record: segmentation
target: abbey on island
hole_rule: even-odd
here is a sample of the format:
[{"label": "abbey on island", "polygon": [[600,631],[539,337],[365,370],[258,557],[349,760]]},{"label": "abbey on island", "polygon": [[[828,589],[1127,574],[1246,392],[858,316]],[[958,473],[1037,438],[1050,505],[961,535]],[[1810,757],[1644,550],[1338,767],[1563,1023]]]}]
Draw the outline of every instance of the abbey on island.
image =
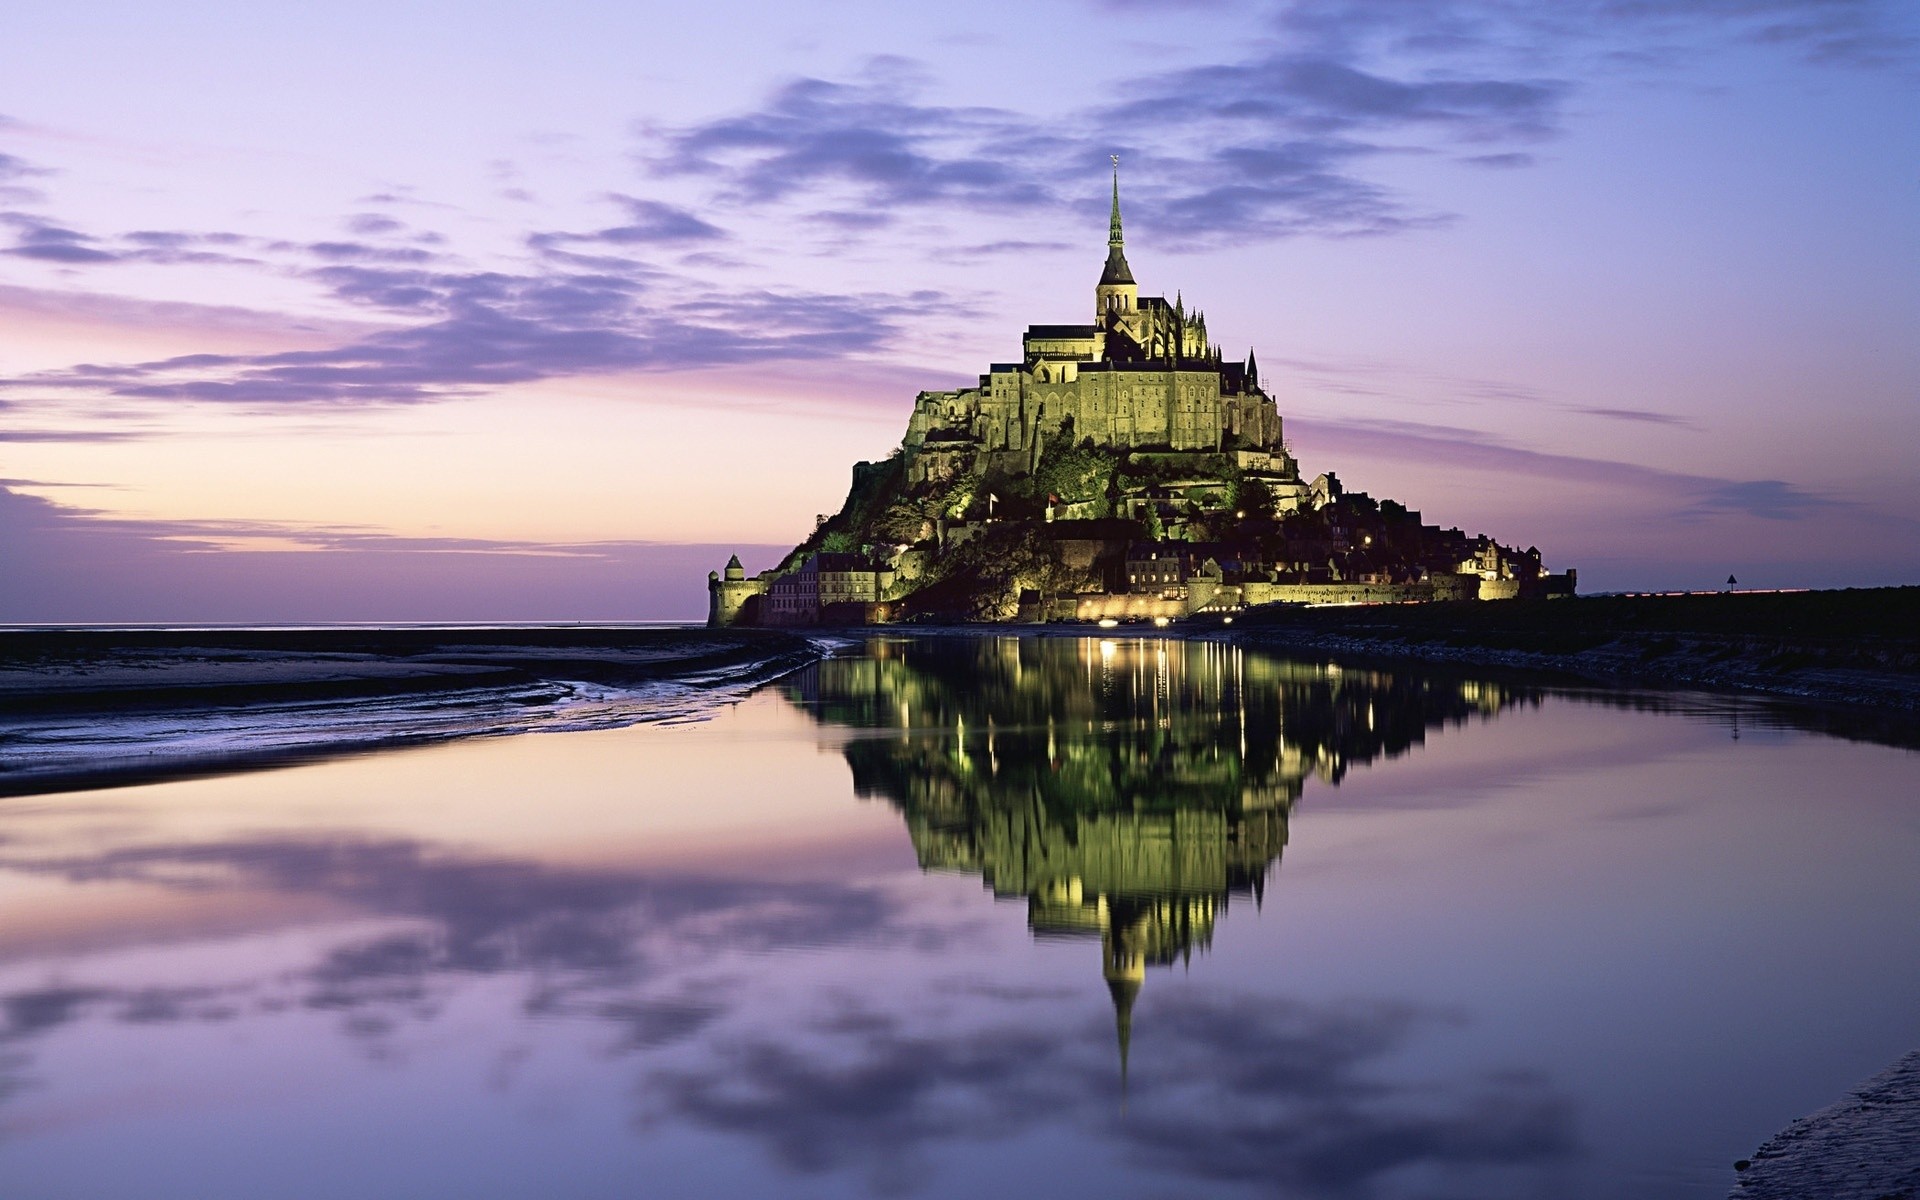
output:
[{"label": "abbey on island", "polygon": [[736,557],[709,577],[710,625],[873,624],[909,619],[985,621],[1172,619],[1272,602],[1347,603],[1571,594],[1575,574],[1548,575],[1537,553],[1421,523],[1418,512],[1343,489],[1331,471],[1305,482],[1285,441],[1279,408],[1262,386],[1254,354],[1230,362],[1208,338],[1206,316],[1179,297],[1142,296],[1126,259],[1116,163],[1106,260],[1095,288],[1090,323],[1028,326],[1018,361],[992,364],[973,388],[918,394],[900,447],[880,463],[857,463],[847,501],[774,569],[749,578]]}]

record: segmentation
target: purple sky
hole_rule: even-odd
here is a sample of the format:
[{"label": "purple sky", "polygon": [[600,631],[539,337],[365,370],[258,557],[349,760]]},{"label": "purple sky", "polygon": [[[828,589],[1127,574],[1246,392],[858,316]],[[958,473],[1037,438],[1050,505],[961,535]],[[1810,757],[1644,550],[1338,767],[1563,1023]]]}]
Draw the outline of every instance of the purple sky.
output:
[{"label": "purple sky", "polygon": [[1270,4],[1075,0],[957,7],[527,4],[136,5],[81,2],[11,13],[0,47],[0,621],[682,618],[702,613],[704,572],[734,546],[759,567],[841,500],[851,463],[894,446],[918,388],[952,386],[1015,352],[1024,324],[1083,319],[1104,253],[1107,154],[1121,154],[1131,262],[1146,291],[1180,291],[1234,356],[1255,346],[1303,466],[1581,569],[1584,588],[1920,583],[1920,9],[1868,0],[1429,0]]}]

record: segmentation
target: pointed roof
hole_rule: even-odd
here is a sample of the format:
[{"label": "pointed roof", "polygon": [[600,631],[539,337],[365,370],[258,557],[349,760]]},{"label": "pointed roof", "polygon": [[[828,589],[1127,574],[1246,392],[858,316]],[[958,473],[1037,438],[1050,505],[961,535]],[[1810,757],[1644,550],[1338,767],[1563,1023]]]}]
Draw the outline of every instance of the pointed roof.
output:
[{"label": "pointed roof", "polygon": [[1254,351],[1250,348],[1246,361],[1245,371],[1247,380],[1255,387],[1259,387],[1259,378],[1257,364]]},{"label": "pointed roof", "polygon": [[1123,251],[1124,241],[1118,189],[1117,168],[1118,156],[1114,156],[1113,184],[1109,239],[1109,251],[1100,282],[1102,286],[1120,284],[1131,285],[1135,283]]},{"label": "pointed roof", "polygon": [[1115,1011],[1119,1058],[1120,1077],[1123,1093],[1127,1085],[1133,1006],[1142,986],[1140,980],[1108,977],[1108,984]]}]

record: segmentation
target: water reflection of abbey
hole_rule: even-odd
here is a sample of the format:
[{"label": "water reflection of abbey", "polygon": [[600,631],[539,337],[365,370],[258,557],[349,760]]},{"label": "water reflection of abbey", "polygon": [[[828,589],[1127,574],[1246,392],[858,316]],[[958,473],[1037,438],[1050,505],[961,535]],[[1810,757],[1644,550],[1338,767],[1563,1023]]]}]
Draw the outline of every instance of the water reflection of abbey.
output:
[{"label": "water reflection of abbey", "polygon": [[977,872],[999,897],[1025,897],[1036,936],[1098,937],[1119,1024],[1123,1066],[1133,1003],[1149,965],[1167,965],[1209,945],[1215,923],[1235,897],[1259,900],[1287,842],[1289,817],[1309,775],[1336,784],[1350,764],[1398,754],[1422,742],[1427,727],[1495,712],[1518,697],[1498,685],[1286,661],[1207,641],[1004,638],[875,639],[863,656],[827,660],[790,679],[787,694],[826,722],[890,733],[851,739],[844,749],[859,795],[884,797],[903,813],[922,869]]}]

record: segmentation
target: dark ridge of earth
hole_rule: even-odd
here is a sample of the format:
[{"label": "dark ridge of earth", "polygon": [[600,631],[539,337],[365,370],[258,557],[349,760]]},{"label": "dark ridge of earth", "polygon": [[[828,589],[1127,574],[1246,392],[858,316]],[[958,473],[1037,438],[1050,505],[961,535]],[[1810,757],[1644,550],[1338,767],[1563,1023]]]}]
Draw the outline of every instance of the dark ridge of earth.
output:
[{"label": "dark ridge of earth", "polygon": [[1224,636],[1251,647],[1549,671],[1600,682],[1752,692],[1798,701],[1920,714],[1920,586],[1801,592],[1579,597],[1566,599],[1309,608],[1266,606],[1240,614]]}]

